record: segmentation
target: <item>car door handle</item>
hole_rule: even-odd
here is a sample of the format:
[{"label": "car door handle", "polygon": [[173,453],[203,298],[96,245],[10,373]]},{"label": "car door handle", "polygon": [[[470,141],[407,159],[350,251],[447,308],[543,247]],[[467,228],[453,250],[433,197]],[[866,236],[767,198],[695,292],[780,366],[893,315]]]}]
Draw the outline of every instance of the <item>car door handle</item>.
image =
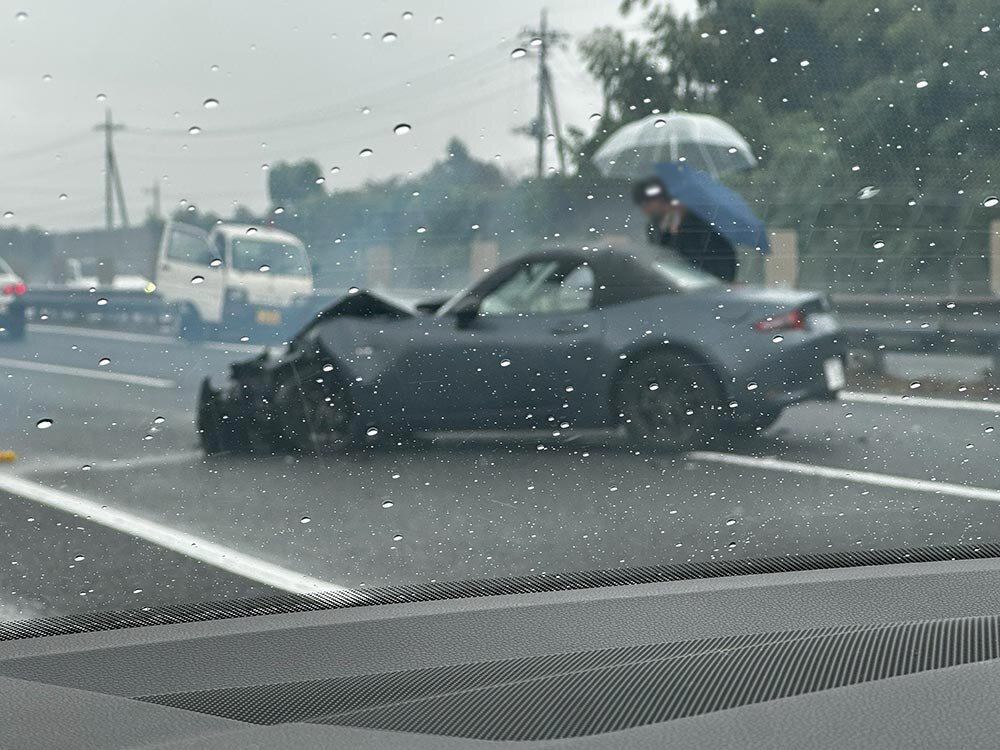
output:
[{"label": "car door handle", "polygon": [[560,324],[552,328],[550,332],[554,335],[558,336],[575,334],[583,332],[587,330],[588,326],[584,324],[578,324],[567,323],[563,324]]}]

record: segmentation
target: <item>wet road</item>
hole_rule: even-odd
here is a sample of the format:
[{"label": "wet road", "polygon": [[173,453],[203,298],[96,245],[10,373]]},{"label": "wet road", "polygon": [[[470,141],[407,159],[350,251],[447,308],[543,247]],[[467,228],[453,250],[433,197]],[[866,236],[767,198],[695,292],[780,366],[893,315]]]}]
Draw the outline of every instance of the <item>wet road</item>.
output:
[{"label": "wet road", "polygon": [[407,447],[383,447],[339,457],[201,457],[195,448],[192,405],[201,376],[222,373],[229,361],[247,357],[254,347],[213,343],[194,345],[135,334],[34,327],[25,343],[0,343],[0,369],[6,382],[0,398],[0,448],[17,451],[17,461],[0,465],[0,617],[32,616],[336,586],[379,585],[672,562],[731,556],[751,557],[856,548],[1000,540],[1000,466],[997,462],[1000,407],[966,399],[956,390],[954,401],[850,394],[841,402],[800,406],[787,412],[772,430],[750,442],[677,457],[636,455],[611,436],[540,431],[514,436],[436,436]]}]

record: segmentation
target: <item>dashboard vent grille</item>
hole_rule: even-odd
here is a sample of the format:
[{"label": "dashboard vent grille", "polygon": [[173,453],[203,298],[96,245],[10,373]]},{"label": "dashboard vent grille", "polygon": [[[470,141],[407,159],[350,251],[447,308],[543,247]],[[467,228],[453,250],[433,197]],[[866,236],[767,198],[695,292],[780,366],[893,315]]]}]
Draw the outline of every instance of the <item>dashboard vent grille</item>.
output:
[{"label": "dashboard vent grille", "polygon": [[367,606],[623,586],[675,581],[895,564],[1000,558],[1000,543],[973,545],[944,545],[932,547],[889,550],[865,550],[753,559],[714,560],[657,566],[501,578],[473,581],[442,582],[372,589],[359,589],[303,594],[283,594],[265,597],[173,605],[141,609],[108,611],[29,620],[0,622],[0,641],[151,626]]},{"label": "dashboard vent grille", "polygon": [[576,737],[615,731],[844,686],[998,658],[1000,654],[1000,620],[990,617],[833,628],[737,636],[448,666],[391,673],[141,697],[145,701],[257,724],[305,722],[486,740],[528,741]]}]

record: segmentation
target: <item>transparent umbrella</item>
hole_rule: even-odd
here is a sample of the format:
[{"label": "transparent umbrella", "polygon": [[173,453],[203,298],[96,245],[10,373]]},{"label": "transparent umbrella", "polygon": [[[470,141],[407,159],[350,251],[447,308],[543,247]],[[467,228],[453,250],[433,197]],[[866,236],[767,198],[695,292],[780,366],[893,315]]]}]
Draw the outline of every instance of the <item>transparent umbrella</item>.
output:
[{"label": "transparent umbrella", "polygon": [[710,115],[681,112],[673,112],[663,115],[652,115],[623,126],[613,133],[594,155],[593,160],[600,172],[608,177],[636,179],[652,174],[654,164],[664,162],[680,162],[709,173],[715,177],[731,172],[754,167],[757,161],[745,139],[730,124]]}]

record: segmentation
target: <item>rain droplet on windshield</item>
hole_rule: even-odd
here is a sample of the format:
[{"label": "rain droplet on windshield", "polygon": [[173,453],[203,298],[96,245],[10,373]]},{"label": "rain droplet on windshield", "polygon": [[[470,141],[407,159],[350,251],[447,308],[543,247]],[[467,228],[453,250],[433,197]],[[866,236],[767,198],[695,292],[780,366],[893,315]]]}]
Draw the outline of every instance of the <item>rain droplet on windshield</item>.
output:
[{"label": "rain droplet on windshield", "polygon": [[511,361],[508,359],[501,359],[499,363],[501,367],[508,367],[511,365]]},{"label": "rain droplet on windshield", "polygon": [[773,344],[774,343],[781,343],[784,339],[785,338],[781,335],[775,335],[772,339]]},{"label": "rain droplet on windshield", "polygon": [[108,301],[106,298],[100,298],[95,301],[98,306],[102,306],[107,305]]},{"label": "rain droplet on windshield", "polygon": [[401,541],[403,538],[402,534],[396,534],[391,538],[396,542]]},{"label": "rain droplet on windshield", "polygon": [[28,15],[25,11],[21,11],[16,13],[15,17],[17,21],[22,22],[28,20]]},{"label": "rain droplet on windshield", "polygon": [[300,523],[305,524],[306,524],[310,523],[312,519],[308,516],[304,516],[300,518]]},{"label": "rain droplet on windshield", "polygon": [[196,135],[201,133],[201,128],[198,126],[192,126],[188,129],[188,133],[192,135]]},{"label": "rain droplet on windshield", "polygon": [[190,283],[194,285],[200,284],[204,282],[204,277],[199,275],[195,275],[197,276],[192,277]]},{"label": "rain droplet on windshield", "polygon": [[363,148],[359,153],[360,158],[367,158],[373,154],[373,150],[370,148]]},{"label": "rain droplet on windshield", "polygon": [[384,509],[392,508],[395,504],[390,500],[385,500],[381,503],[381,507]]},{"label": "rain droplet on windshield", "polygon": [[873,244],[873,248],[876,249],[881,249],[885,247],[885,242],[882,240],[876,240]]},{"label": "rain droplet on windshield", "polygon": [[409,133],[412,129],[410,125],[405,123],[401,123],[394,126],[393,132],[397,135],[403,135]]},{"label": "rain droplet on windshield", "polygon": [[206,109],[214,109],[218,107],[220,103],[217,99],[213,98],[204,99],[203,106]]},{"label": "rain droplet on windshield", "polygon": [[382,43],[390,43],[394,42],[398,39],[398,35],[393,32],[385,32],[382,37]]},{"label": "rain droplet on windshield", "polygon": [[730,518],[726,520],[725,525],[728,526],[732,526],[736,524],[737,520],[734,518]]},{"label": "rain droplet on windshield", "polygon": [[366,431],[366,435],[369,437],[374,437],[378,435],[379,430],[375,427],[369,427]]},{"label": "rain droplet on windshield", "polygon": [[404,11],[401,15],[402,20],[407,21],[412,20],[413,16],[413,13],[409,11]]},{"label": "rain droplet on windshield", "polygon": [[918,381],[912,381],[909,385],[909,389],[913,390],[917,389],[921,387],[921,383]]},{"label": "rain droplet on windshield", "polygon": [[983,206],[987,208],[991,208],[997,206],[1000,202],[1000,198],[993,196],[988,196],[983,202]]},{"label": "rain droplet on windshield", "polygon": [[53,426],[54,423],[52,419],[47,418],[43,418],[36,423],[36,427],[39,429],[47,429]]},{"label": "rain droplet on windshield", "polygon": [[60,201],[64,201],[68,199],[68,195],[66,193],[63,193],[59,194],[58,198]]},{"label": "rain droplet on windshield", "polygon": [[210,261],[210,267],[217,267],[221,266],[222,262],[223,261],[219,258],[215,258]]},{"label": "rain droplet on windshield", "polygon": [[924,80],[921,80],[916,83],[916,88],[920,89],[924,88],[928,86],[928,81]]},{"label": "rain droplet on windshield", "polygon": [[98,360],[98,366],[107,366],[111,364],[111,362],[110,358],[105,357]]},{"label": "rain droplet on windshield", "polygon": [[527,50],[521,47],[513,49],[510,55],[512,59],[517,59],[523,57],[527,54]]},{"label": "rain droplet on windshield", "polygon": [[78,562],[82,561],[86,559],[84,555],[80,554],[78,554],[73,557],[74,561]]},{"label": "rain droplet on windshield", "polygon": [[3,218],[8,219],[14,218],[15,214],[11,211],[5,211],[3,214]]},{"label": "rain droplet on windshield", "polygon": [[751,382],[747,384],[746,388],[750,391],[755,390],[758,388],[758,384],[754,382]]},{"label": "rain droplet on windshield", "polygon": [[154,418],[153,423],[156,424],[161,424],[165,422],[165,418],[161,416],[158,416]]},{"label": "rain droplet on windshield", "polygon": [[259,268],[259,272],[265,273],[271,270],[270,266],[266,264],[262,264]]}]

